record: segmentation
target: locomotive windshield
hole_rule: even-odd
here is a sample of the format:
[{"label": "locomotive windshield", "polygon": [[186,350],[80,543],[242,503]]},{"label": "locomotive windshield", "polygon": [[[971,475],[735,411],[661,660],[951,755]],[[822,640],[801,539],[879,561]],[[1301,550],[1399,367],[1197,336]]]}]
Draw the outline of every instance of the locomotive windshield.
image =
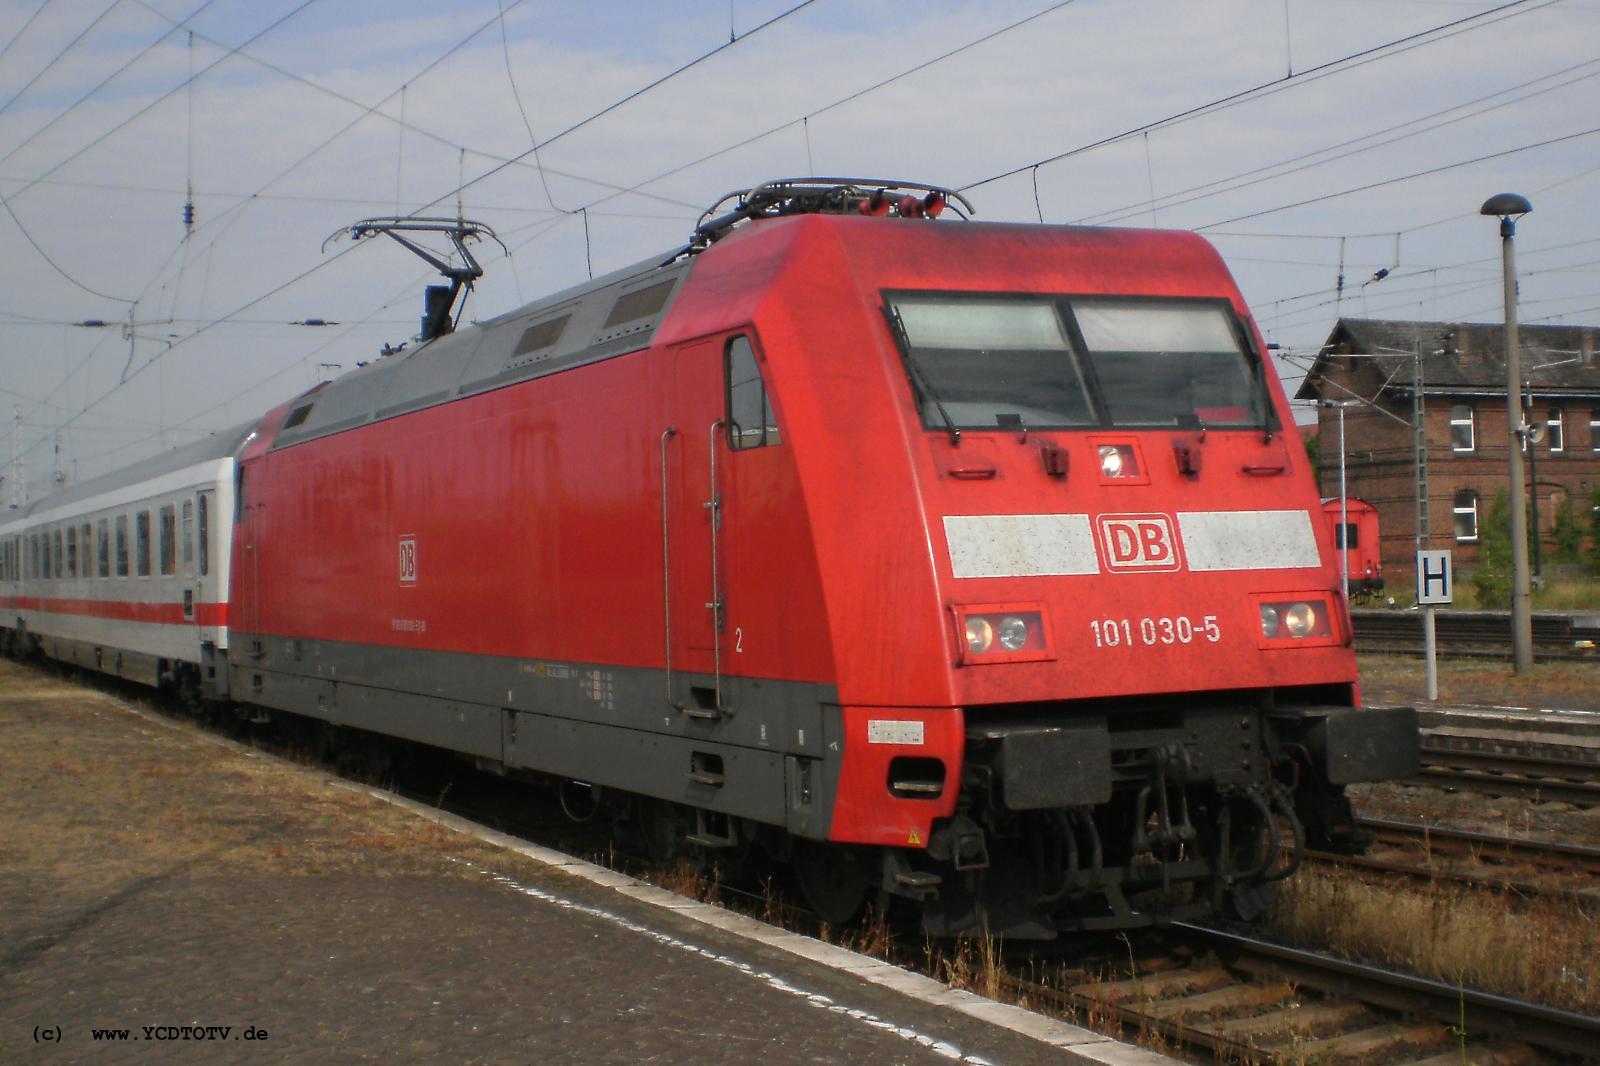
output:
[{"label": "locomotive windshield", "polygon": [[925,427],[996,428],[1263,426],[1269,413],[1258,364],[1247,350],[1227,305],[1220,301],[1132,298],[918,294],[890,295],[887,309],[904,352]]}]

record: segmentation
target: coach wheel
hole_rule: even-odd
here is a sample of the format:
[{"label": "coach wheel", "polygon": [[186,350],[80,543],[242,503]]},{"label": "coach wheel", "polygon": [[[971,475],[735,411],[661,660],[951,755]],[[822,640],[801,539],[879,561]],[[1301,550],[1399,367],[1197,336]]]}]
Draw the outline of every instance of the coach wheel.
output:
[{"label": "coach wheel", "polygon": [[861,916],[873,885],[866,866],[855,851],[839,846],[798,840],[794,845],[793,866],[803,894],[812,909],[820,919],[836,927],[851,924]]}]

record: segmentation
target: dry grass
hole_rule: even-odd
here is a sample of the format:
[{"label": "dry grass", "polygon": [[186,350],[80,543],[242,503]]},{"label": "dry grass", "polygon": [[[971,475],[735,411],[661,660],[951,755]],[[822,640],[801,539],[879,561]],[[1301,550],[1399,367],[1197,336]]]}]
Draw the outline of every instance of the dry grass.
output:
[{"label": "dry grass", "polygon": [[[1441,702],[1585,708],[1600,708],[1600,662],[1536,662],[1529,675],[1518,676],[1510,663],[1486,661],[1444,659],[1438,663],[1439,697]],[[1358,659],[1363,693],[1369,703],[1423,701],[1425,688],[1425,663],[1419,658],[1371,654],[1361,654]]]},{"label": "dry grass", "polygon": [[1010,984],[1002,961],[1001,942],[991,936],[963,937],[950,944],[928,944],[925,949],[928,973],[952,987],[968,990],[992,999],[1002,1000],[1010,998]]},{"label": "dry grass", "polygon": [[1424,888],[1367,883],[1346,873],[1304,869],[1280,886],[1266,922],[1279,935],[1298,943],[1453,983],[1589,1014],[1600,1014],[1600,918],[1571,903],[1542,899],[1514,908],[1510,899],[1473,889],[1434,882]]},{"label": "dry grass", "polygon": [[708,904],[720,905],[722,901],[720,874],[715,865],[703,866],[686,859],[680,859],[675,865],[664,870],[647,872],[645,876],[657,886],[684,897]]}]

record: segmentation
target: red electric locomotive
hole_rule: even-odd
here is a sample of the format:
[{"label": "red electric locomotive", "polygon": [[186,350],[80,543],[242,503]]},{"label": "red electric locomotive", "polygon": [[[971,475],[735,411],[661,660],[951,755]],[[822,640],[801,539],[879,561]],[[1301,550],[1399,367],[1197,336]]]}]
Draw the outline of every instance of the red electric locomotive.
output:
[{"label": "red electric locomotive", "polygon": [[916,900],[928,932],[1048,937],[1063,929],[1132,926],[1254,898],[1258,886],[1290,869],[1304,833],[1333,838],[1349,827],[1343,785],[1414,773],[1418,738],[1411,708],[1360,708],[1349,623],[1311,472],[1245,305],[1214,249],[1190,233],[934,221],[958,195],[926,184],[806,178],[733,193],[681,254],[601,279],[457,333],[435,299],[420,345],[314,390],[266,416],[238,455],[229,648],[217,695],[448,748],[492,768],[586,786],[669,852],[765,847],[791,859],[817,910],[835,921],[886,895]]}]

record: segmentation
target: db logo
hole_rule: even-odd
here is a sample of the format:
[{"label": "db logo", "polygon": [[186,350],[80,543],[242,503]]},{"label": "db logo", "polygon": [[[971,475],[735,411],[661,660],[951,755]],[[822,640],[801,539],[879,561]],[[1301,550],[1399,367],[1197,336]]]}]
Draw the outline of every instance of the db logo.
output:
[{"label": "db logo", "polygon": [[1180,569],[1181,563],[1170,517],[1162,514],[1099,515],[1096,524],[1100,553],[1108,571],[1174,571]]},{"label": "db logo", "polygon": [[399,580],[402,585],[413,585],[417,583],[417,544],[414,536],[404,536],[399,541]]}]

